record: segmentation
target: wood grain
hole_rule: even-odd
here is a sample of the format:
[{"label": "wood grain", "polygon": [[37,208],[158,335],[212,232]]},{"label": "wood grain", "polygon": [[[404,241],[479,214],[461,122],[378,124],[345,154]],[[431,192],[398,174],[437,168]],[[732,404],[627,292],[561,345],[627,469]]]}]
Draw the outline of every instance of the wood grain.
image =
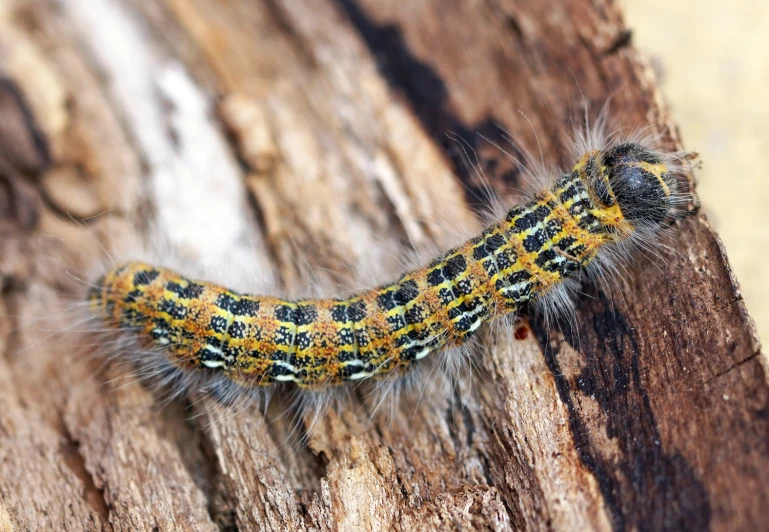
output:
[{"label": "wood grain", "polygon": [[[763,529],[769,497],[763,480],[769,473],[769,387],[766,364],[721,244],[704,217],[695,213],[676,223],[662,259],[639,259],[618,291],[587,288],[578,303],[578,329],[549,330],[536,320],[524,324],[515,341],[504,331],[490,330],[473,356],[477,374],[452,395],[405,393],[389,417],[354,397],[315,425],[294,422],[282,413],[289,398],[278,397],[265,412],[255,407],[232,414],[203,400],[163,402],[130,377],[131,368],[90,357],[98,348],[79,335],[61,333],[78,280],[111,253],[128,259],[136,248],[157,246],[177,263],[243,289],[296,293],[304,286],[366,283],[398,268],[397,253],[449,246],[460,232],[477,226],[489,191],[508,202],[525,183],[525,170],[496,147],[563,165],[567,140],[586,103],[593,115],[608,101],[614,121],[631,129],[650,125],[676,149],[683,148],[648,67],[633,46],[617,5],[610,1],[267,0],[263,2],[187,0],[3,0],[0,4],[0,223],[0,387],[0,526],[9,530],[268,530]],[[489,182],[482,181],[448,132],[473,147]]]}]

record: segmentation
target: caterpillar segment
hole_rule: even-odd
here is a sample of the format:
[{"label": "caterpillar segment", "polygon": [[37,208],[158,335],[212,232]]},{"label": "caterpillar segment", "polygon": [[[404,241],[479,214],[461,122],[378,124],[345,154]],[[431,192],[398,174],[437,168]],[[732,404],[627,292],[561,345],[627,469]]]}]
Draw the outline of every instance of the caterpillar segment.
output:
[{"label": "caterpillar segment", "polygon": [[244,387],[266,386],[285,381],[313,389],[371,378],[402,375],[433,351],[463,344],[488,320],[518,311],[579,271],[588,267],[605,246],[631,238],[640,229],[652,229],[668,216],[675,182],[661,156],[637,144],[624,143],[604,151],[591,151],[582,156],[571,171],[527,203],[513,207],[504,218],[458,248],[452,249],[429,265],[403,275],[395,282],[348,298],[292,301],[237,293],[219,285],[190,280],[170,270],[138,262],[125,263],[110,270],[89,294],[92,309],[110,326],[134,334],[143,347],[161,349],[172,364],[182,370],[218,372]]}]

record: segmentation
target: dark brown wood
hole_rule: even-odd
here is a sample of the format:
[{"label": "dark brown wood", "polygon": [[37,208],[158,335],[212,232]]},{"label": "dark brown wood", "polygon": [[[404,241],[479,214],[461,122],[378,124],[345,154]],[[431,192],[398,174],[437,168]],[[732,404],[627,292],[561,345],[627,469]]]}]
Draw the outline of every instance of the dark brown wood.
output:
[{"label": "dark brown wood", "polygon": [[129,377],[126,365],[103,364],[83,336],[63,332],[75,285],[111,252],[132,259],[137,239],[197,271],[245,270],[246,283],[230,277],[236,289],[254,284],[265,290],[294,292],[321,276],[324,285],[396,272],[398,252],[446,247],[456,230],[477,227],[489,190],[465,159],[457,135],[476,151],[493,193],[509,203],[526,180],[523,169],[494,146],[564,165],[564,147],[586,104],[593,118],[608,101],[614,126],[651,127],[674,149],[683,148],[648,67],[635,49],[614,1],[281,0],[213,2],[206,0],[8,0],[0,5],[0,288],[0,526],[4,530],[68,529],[265,530],[760,529],[769,503],[769,389],[765,361],[721,244],[703,216],[694,213],[675,223],[661,259],[636,261],[618,291],[589,288],[578,303],[577,330],[548,330],[536,320],[522,324],[517,340],[491,331],[473,355],[477,374],[451,397],[405,392],[391,414],[370,416],[370,407],[354,398],[313,427],[306,419],[296,437],[280,396],[265,413],[254,406],[231,415],[207,400],[166,404]]}]

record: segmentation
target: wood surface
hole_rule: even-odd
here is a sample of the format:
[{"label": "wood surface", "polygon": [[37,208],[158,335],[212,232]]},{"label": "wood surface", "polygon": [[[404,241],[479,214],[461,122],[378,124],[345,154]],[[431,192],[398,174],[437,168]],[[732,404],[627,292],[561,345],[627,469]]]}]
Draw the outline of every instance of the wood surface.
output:
[{"label": "wood surface", "polygon": [[[587,287],[578,304],[576,333],[524,321],[516,339],[490,333],[474,352],[475,378],[447,398],[405,394],[390,416],[376,413],[354,397],[306,432],[298,445],[279,397],[265,412],[255,407],[229,415],[201,400],[174,400],[167,404],[129,376],[132,369],[89,356],[99,348],[61,330],[76,285],[108,251],[130,259],[133,242],[155,247],[192,271],[241,271],[242,283],[291,294],[323,276],[322,286],[371,280],[376,264],[395,274],[398,253],[442,247],[454,229],[477,226],[488,190],[508,202],[525,183],[523,168],[494,145],[563,165],[568,134],[580,122],[585,101],[593,117],[608,100],[613,121],[630,128],[652,127],[675,149],[683,149],[650,69],[635,49],[616,2],[600,0],[262,0],[0,0],[0,455],[0,530],[767,530],[769,459],[769,388],[765,361],[723,247],[703,216],[694,212],[674,224],[663,258],[635,262],[620,293]],[[489,181],[485,187],[455,137],[473,147]]]}]

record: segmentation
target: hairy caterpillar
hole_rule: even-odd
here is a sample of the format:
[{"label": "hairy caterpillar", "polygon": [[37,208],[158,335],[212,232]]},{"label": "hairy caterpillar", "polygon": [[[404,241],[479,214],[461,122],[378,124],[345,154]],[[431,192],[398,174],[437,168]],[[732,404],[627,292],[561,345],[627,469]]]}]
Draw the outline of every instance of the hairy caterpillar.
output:
[{"label": "hairy caterpillar", "polygon": [[464,344],[483,323],[505,315],[514,315],[531,303],[557,297],[583,273],[595,273],[606,261],[657,234],[682,198],[677,189],[672,158],[631,140],[584,152],[571,171],[535,195],[531,201],[514,207],[482,233],[424,266],[401,276],[396,282],[346,298],[292,301],[236,293],[221,286],[190,280],[170,270],[138,262],[123,263],[109,270],[88,293],[91,308],[108,326],[137,339],[147,357],[161,356],[151,363],[170,372],[202,378],[213,377],[229,386],[249,390],[289,381],[301,387],[314,390],[351,381],[404,376],[431,353]]}]

